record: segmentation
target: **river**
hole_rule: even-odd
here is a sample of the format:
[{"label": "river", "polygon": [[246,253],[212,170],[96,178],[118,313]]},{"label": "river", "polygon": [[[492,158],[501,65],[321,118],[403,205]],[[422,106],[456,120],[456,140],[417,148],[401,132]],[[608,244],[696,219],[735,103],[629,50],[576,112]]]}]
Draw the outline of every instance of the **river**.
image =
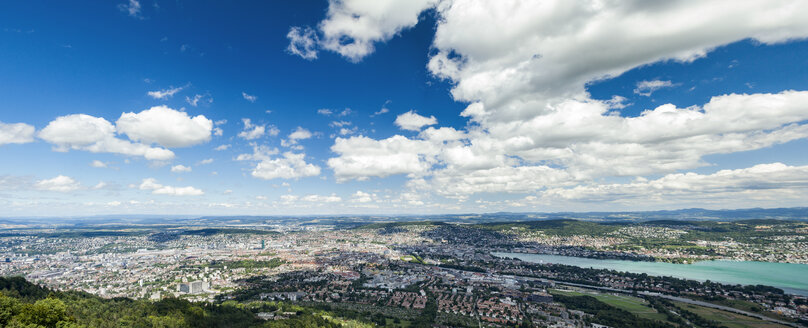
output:
[{"label": "river", "polygon": [[606,260],[543,254],[504,253],[493,253],[494,256],[516,258],[524,261],[536,263],[548,263],[569,265],[587,268],[606,269],[659,276],[670,276],[685,279],[702,281],[709,280],[729,284],[755,285],[759,284],[777,287],[788,293],[808,296],[808,264],[777,263],[745,261],[730,261],[722,260],[697,262],[693,264],[676,264],[661,262],[642,262],[622,260]]}]

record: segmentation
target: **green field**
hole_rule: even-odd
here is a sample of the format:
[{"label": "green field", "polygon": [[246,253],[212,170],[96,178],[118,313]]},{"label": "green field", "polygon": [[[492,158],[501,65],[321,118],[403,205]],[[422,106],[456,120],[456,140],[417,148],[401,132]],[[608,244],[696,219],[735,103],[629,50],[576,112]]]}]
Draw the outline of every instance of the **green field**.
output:
[{"label": "green field", "polygon": [[721,310],[709,308],[688,304],[678,302],[674,302],[675,305],[680,308],[694,313],[706,319],[720,322],[720,324],[730,328],[740,328],[781,327],[785,328],[786,326],[768,322],[754,318]]},{"label": "green field", "polygon": [[622,309],[642,318],[661,321],[666,321],[666,315],[659,313],[654,309],[650,307],[646,301],[640,298],[624,295],[620,295],[600,293],[592,291],[582,291],[560,290],[555,289],[551,292],[569,296],[581,296],[586,295],[594,297],[600,301],[612,306]]}]

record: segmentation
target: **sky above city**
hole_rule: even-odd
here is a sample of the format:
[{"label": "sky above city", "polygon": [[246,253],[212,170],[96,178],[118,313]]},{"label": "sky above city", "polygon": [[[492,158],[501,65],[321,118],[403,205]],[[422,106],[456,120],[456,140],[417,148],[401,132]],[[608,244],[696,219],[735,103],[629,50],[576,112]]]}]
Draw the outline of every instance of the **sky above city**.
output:
[{"label": "sky above city", "polygon": [[449,213],[653,210],[701,207],[710,209],[808,206],[808,1],[703,0],[697,1],[551,1],[399,0],[260,1],[104,0],[74,2],[33,0],[0,2],[0,217],[129,214],[256,215],[426,214]]}]

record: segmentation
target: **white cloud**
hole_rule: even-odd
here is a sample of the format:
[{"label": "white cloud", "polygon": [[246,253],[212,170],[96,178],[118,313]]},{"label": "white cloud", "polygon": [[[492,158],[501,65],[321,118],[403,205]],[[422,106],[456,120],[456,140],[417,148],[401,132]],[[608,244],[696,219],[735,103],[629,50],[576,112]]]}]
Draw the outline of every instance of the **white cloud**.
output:
[{"label": "white cloud", "polygon": [[206,158],[208,159],[204,159],[200,161],[199,161],[198,165],[205,165],[210,164],[214,162],[214,159],[212,158]]},{"label": "white cloud", "polygon": [[180,91],[183,90],[183,87],[171,87],[171,88],[155,91],[150,91],[146,93],[151,97],[155,99],[166,99],[171,97]]},{"label": "white cloud", "polygon": [[295,195],[290,195],[286,194],[288,195],[281,195],[280,198],[283,203],[291,203],[296,201],[299,197]]},{"label": "white cloud", "polygon": [[142,183],[137,187],[141,190],[151,190],[153,194],[162,195],[185,196],[195,196],[202,195],[205,193],[201,190],[190,186],[183,187],[179,187],[167,186],[160,184],[153,178],[147,178],[142,180]]},{"label": "white cloud", "polygon": [[340,128],[338,132],[339,134],[340,135],[344,136],[354,134],[358,131],[358,127],[354,127],[352,128]]},{"label": "white cloud", "polygon": [[639,200],[654,203],[707,202],[712,199],[724,202],[730,199],[765,199],[774,200],[780,197],[798,198],[808,190],[808,166],[790,166],[780,163],[761,164],[748,168],[729,170],[721,170],[711,174],[682,173],[670,174],[655,180],[640,178],[630,183],[616,184],[595,184],[581,185],[570,188],[553,188],[541,193],[542,197],[550,201],[556,199],[592,202],[635,202]]},{"label": "white cloud", "polygon": [[281,142],[283,146],[289,146],[297,144],[298,140],[303,140],[308,139],[312,137],[312,133],[306,129],[301,127],[297,127],[297,129],[291,133],[288,137],[288,141],[285,140]]},{"label": "white cloud", "polygon": [[[252,124],[251,120],[247,118],[243,118],[244,129],[237,135],[246,140],[252,140],[257,139],[263,136],[266,132],[266,127],[263,125],[256,125]],[[270,126],[270,135],[277,135],[278,132],[276,128]]]},{"label": "white cloud", "polygon": [[566,171],[544,166],[498,166],[491,168],[466,171],[455,169],[445,169],[436,171],[434,177],[428,181],[429,189],[447,197],[464,198],[468,195],[478,193],[525,193],[540,190],[547,186],[569,185],[574,180]]},{"label": "white cloud", "polygon": [[375,197],[376,196],[369,193],[364,192],[360,190],[357,190],[353,195],[352,202],[359,203],[366,203],[373,202]]},{"label": "white cloud", "polygon": [[362,136],[358,136],[347,138],[337,138],[331,150],[340,156],[329,159],[327,163],[333,169],[338,182],[353,179],[363,180],[369,177],[384,177],[397,174],[411,174],[415,175],[427,172],[434,160],[430,159],[438,154],[439,149],[429,142],[420,140],[413,140],[397,135],[386,139],[376,140]]},{"label": "white cloud", "polygon": [[250,102],[254,102],[257,100],[257,96],[247,94],[246,92],[242,92],[242,95],[244,99]]},{"label": "white cloud", "polygon": [[374,42],[387,41],[404,29],[414,26],[418,21],[418,17],[421,12],[435,5],[438,0],[380,1],[330,0],[326,19],[317,26],[322,37],[318,39],[317,35],[307,27],[302,34],[300,27],[293,27],[289,34],[290,44],[289,48],[300,49],[303,45],[310,46],[310,56],[315,56],[314,43],[323,48],[336,52],[352,61],[356,62],[374,51]]},{"label": "white cloud", "polygon": [[306,129],[301,127],[297,127],[297,129],[288,136],[288,139],[293,140],[302,140],[307,139],[312,137],[312,133]]},{"label": "white cloud", "polygon": [[260,161],[252,171],[254,177],[267,180],[279,178],[286,179],[295,179],[303,177],[315,176],[319,175],[321,170],[319,166],[308,163],[304,161],[305,154],[299,153],[285,152],[283,156],[272,159],[267,159]]},{"label": "white cloud", "polygon": [[390,112],[389,111],[389,109],[385,107],[383,107],[378,111],[373,113],[371,116],[376,116]]},{"label": "white cloud", "polygon": [[379,115],[387,113],[390,111],[387,107],[391,102],[390,100],[386,100],[382,107],[379,111],[374,112],[370,117],[374,117]]},{"label": "white cloud", "polygon": [[196,107],[199,105],[200,101],[207,102],[208,104],[213,103],[213,98],[208,95],[196,94],[192,98],[188,96],[185,97],[186,102],[191,105],[191,106]]},{"label": "white cloud", "polygon": [[141,13],[141,5],[139,1],[137,0],[129,0],[127,4],[119,4],[118,6],[119,10],[128,14],[129,16],[137,18],[142,18]]},{"label": "white cloud", "polygon": [[438,124],[437,119],[433,116],[427,117],[419,115],[412,110],[397,116],[395,123],[396,125],[405,130],[418,131],[424,126],[433,125]]},{"label": "white cloud", "polygon": [[333,115],[339,117],[343,117],[349,115],[353,112],[350,108],[346,108],[338,113],[333,110],[325,108],[317,109],[317,113],[321,115],[329,116]]},{"label": "white cloud", "polygon": [[219,151],[223,151],[228,149],[232,146],[229,144],[224,144],[219,146],[218,146],[214,148],[214,150]]},{"label": "white cloud", "polygon": [[91,167],[98,168],[104,168],[108,167],[108,164],[99,160],[93,160],[90,164]]},{"label": "white cloud", "polygon": [[272,158],[272,155],[278,154],[278,148],[269,148],[268,146],[251,143],[253,147],[253,154],[241,154],[237,156],[236,160],[241,161],[245,161],[249,160],[258,161],[268,160]]},{"label": "white cloud", "polygon": [[298,198],[302,201],[318,203],[330,203],[341,202],[342,198],[333,194],[328,196],[322,195],[311,194]]},{"label": "white cloud", "polygon": [[[690,61],[703,56],[714,47],[747,38],[753,38],[766,44],[806,37],[808,24],[799,12],[808,8],[808,4],[783,1],[766,2],[725,0],[690,2],[672,2],[657,6],[641,2],[594,2],[584,6],[566,1],[520,1],[492,2],[468,0],[457,0],[443,3],[438,8],[440,19],[433,44],[437,52],[430,60],[429,67],[434,74],[450,79],[456,83],[451,92],[456,100],[482,104],[477,113],[466,113],[476,121],[508,121],[529,118],[551,111],[554,104],[567,99],[585,97],[585,83],[616,76],[634,67],[663,60]],[[691,20],[694,12],[699,12],[699,19]]]},{"label": "white cloud", "polygon": [[305,162],[305,154],[288,152],[283,153],[282,156],[275,157],[274,155],[278,154],[278,149],[261,145],[253,144],[253,154],[241,154],[237,156],[236,160],[241,161],[256,161],[258,162],[252,171],[252,176],[262,179],[268,180],[277,178],[288,179],[294,179],[311,176],[315,176],[320,175],[321,167]]},{"label": "white cloud", "polygon": [[0,145],[9,144],[20,144],[33,142],[34,138],[35,129],[33,126],[23,123],[6,123],[0,122]]},{"label": "white cloud", "polygon": [[192,168],[187,166],[181,165],[176,165],[171,167],[171,172],[176,173],[180,173],[191,172],[192,170]]},{"label": "white cloud", "polygon": [[201,114],[191,118],[187,113],[162,106],[156,106],[137,113],[123,113],[116,123],[118,132],[126,134],[130,139],[147,143],[156,143],[166,147],[186,147],[210,141],[213,122]]},{"label": "white cloud", "polygon": [[309,27],[304,28],[296,27],[292,27],[286,36],[290,41],[287,51],[292,54],[308,60],[312,60],[317,58],[317,44],[319,41],[315,31]]},{"label": "white cloud", "polygon": [[[411,188],[424,188],[458,198],[470,193],[491,191],[522,192],[544,188],[564,188],[605,177],[671,173],[706,165],[703,156],[751,150],[808,137],[807,92],[787,91],[771,94],[734,94],[717,96],[702,106],[680,108],[670,104],[647,110],[636,117],[615,116],[610,110],[623,107],[626,99],[618,96],[606,101],[592,100],[586,91],[586,83],[614,77],[635,67],[665,60],[688,62],[704,56],[716,47],[748,38],[767,44],[808,37],[808,21],[800,13],[808,10],[808,3],[715,0],[694,2],[670,2],[656,6],[644,2],[602,1],[583,4],[565,1],[503,1],[445,0],[434,6],[439,17],[428,67],[433,75],[451,81],[453,99],[470,104],[461,114],[473,123],[462,132],[427,130],[412,140],[399,136],[378,140],[365,137],[337,138],[332,149],[338,155],[328,161],[339,181],[397,174],[409,174]],[[387,40],[386,28],[371,24],[377,17],[405,15],[381,4],[372,12],[351,1],[333,4],[319,28],[335,27],[345,46],[329,48],[355,61],[372,51],[372,43]],[[638,93],[648,94],[661,87],[673,85],[670,81],[651,81],[638,84]],[[396,125],[415,131],[435,123],[410,124],[400,115]],[[350,37],[360,32],[372,36],[355,41]],[[416,23],[394,24],[400,30]]]},{"label": "white cloud", "polygon": [[67,176],[59,175],[51,179],[40,180],[36,182],[35,187],[40,190],[52,191],[61,192],[69,192],[74,191],[81,188],[80,184],[72,178]]},{"label": "white cloud", "polygon": [[52,121],[38,133],[38,137],[55,145],[54,151],[66,151],[70,149],[89,151],[97,153],[103,152],[115,153],[134,156],[142,156],[150,160],[168,160],[174,158],[174,153],[167,149],[151,147],[143,144],[126,141],[115,137],[115,127],[105,119],[84,114],[73,114],[59,117]]},{"label": "white cloud", "polygon": [[671,81],[665,80],[645,80],[637,83],[636,88],[632,91],[636,94],[643,96],[649,97],[655,91],[663,88],[667,88],[675,86]]}]

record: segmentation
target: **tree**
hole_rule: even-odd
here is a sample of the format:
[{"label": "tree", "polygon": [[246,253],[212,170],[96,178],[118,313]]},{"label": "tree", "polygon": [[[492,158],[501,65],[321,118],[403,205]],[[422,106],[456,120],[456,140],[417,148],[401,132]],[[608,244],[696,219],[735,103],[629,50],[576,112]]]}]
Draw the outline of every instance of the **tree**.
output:
[{"label": "tree", "polygon": [[52,298],[37,300],[33,305],[27,304],[23,306],[20,312],[13,320],[25,325],[35,325],[45,327],[58,327],[60,322],[64,322],[68,323],[74,321],[67,313],[67,308],[64,302],[58,299]]}]

